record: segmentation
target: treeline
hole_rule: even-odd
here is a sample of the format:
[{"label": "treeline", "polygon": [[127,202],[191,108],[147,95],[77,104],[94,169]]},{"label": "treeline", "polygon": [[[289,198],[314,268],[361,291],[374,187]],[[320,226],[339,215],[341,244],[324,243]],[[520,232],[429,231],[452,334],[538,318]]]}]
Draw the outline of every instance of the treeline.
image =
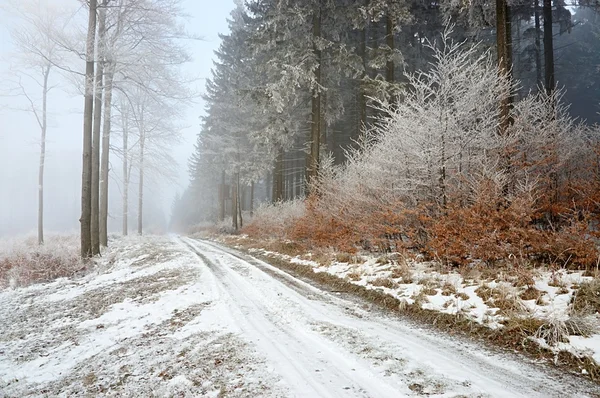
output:
[{"label": "treeline", "polygon": [[[561,230],[596,213],[594,202],[597,175],[589,165],[597,161],[594,153],[596,129],[575,122],[564,107],[556,84],[555,41],[583,25],[561,2],[476,2],[457,9],[445,2],[356,1],[332,0],[296,1],[248,1],[232,13],[229,35],[224,34],[206,96],[207,108],[190,168],[192,180],[188,190],[174,206],[174,222],[177,226],[232,217],[234,228],[240,227],[243,210],[252,210],[255,200],[277,202],[309,195],[305,217],[290,224],[286,234],[306,243],[388,250],[398,245],[413,247],[456,263],[482,257],[490,243],[469,242],[463,226],[493,237],[506,253],[486,256],[491,260],[508,254],[539,255],[548,260],[556,250],[542,250]],[[520,225],[525,229],[509,237],[464,223],[473,214],[472,222],[487,227]],[[572,261],[574,254],[567,254],[576,241],[569,241],[555,261]],[[527,86],[516,84],[513,77],[536,76]],[[595,15],[594,4],[579,5],[578,10]],[[590,261],[592,251],[577,255],[581,262]],[[540,244],[528,249],[535,234]],[[253,230],[270,231],[254,223]],[[435,230],[445,224],[449,231]]]}]

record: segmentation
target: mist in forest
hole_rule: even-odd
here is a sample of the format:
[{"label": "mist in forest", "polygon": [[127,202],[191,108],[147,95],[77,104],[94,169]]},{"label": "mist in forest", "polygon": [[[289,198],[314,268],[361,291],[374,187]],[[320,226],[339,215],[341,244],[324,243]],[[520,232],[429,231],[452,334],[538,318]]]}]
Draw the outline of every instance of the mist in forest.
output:
[{"label": "mist in forest", "polygon": [[[36,109],[40,117],[42,108],[42,76],[31,48],[19,47],[15,40],[23,39],[19,32],[40,22],[49,21],[50,16],[55,17],[54,29],[68,31],[71,36],[69,43],[73,43],[84,36],[88,10],[75,0],[0,0],[0,156],[0,237],[34,232],[37,226],[41,127],[32,108]],[[166,231],[172,198],[186,187],[188,179],[188,159],[191,154],[203,109],[203,102],[200,95],[211,68],[213,52],[219,45],[218,33],[227,33],[227,17],[234,5],[233,1],[184,0],[180,2],[182,21],[189,36],[178,43],[189,55],[189,62],[183,62],[180,71],[185,77],[195,95],[188,100],[184,111],[172,122],[177,136],[163,141],[158,150],[169,154],[168,176],[147,172],[144,187],[144,231],[157,232]],[[44,168],[44,229],[49,232],[78,233],[81,210],[83,99],[82,85],[85,60],[64,50],[58,62],[51,68],[48,81],[46,142]],[[121,232],[123,215],[122,208],[123,168],[118,153],[121,129],[118,112],[113,111],[113,132],[110,161],[108,230]],[[131,171],[129,186],[129,223],[132,233],[136,226],[139,176],[135,165],[130,165]],[[73,52],[86,48],[84,41],[75,46]],[[27,39],[44,41],[41,37],[33,36]],[[50,38],[59,42],[62,38]]]}]

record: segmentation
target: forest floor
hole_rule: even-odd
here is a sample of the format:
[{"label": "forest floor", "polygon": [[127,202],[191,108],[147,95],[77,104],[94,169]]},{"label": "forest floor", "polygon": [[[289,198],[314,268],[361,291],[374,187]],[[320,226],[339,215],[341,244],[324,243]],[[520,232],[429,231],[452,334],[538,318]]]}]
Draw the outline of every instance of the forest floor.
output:
[{"label": "forest floor", "polygon": [[187,238],[150,236],[113,240],[111,247],[87,274],[26,287],[10,287],[0,291],[0,397],[59,396],[188,397],[458,397],[598,397],[598,384],[512,353],[491,349],[467,339],[432,331],[383,310],[356,296],[307,282],[255,257],[208,241]]}]

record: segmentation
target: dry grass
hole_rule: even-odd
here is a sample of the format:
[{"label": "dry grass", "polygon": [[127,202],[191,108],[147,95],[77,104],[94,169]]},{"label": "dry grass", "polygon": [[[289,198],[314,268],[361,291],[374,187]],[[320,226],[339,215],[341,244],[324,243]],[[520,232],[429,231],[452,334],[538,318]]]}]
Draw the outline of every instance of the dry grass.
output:
[{"label": "dry grass", "polygon": [[406,262],[402,262],[393,266],[391,269],[391,277],[395,279],[401,279],[402,283],[408,284],[413,282],[413,271]]},{"label": "dry grass", "polygon": [[47,235],[45,244],[40,246],[34,237],[26,237],[0,241],[0,288],[24,286],[36,283],[46,282],[63,277],[70,277],[86,269],[86,265],[82,263],[79,257],[79,240],[77,236]]},{"label": "dry grass", "polygon": [[442,286],[442,291],[441,293],[444,297],[445,296],[455,295],[457,292],[456,287],[452,284],[447,282]]},{"label": "dry grass", "polygon": [[456,297],[460,298],[461,299],[467,301],[470,297],[467,293],[463,292],[458,292],[460,293],[456,293]]},{"label": "dry grass", "polygon": [[526,301],[529,300],[536,300],[536,302],[540,299],[543,293],[539,290],[532,286],[528,286],[526,290],[522,292],[519,296],[521,299]]},{"label": "dry grass", "polygon": [[387,278],[379,277],[369,283],[372,285],[378,287],[385,287],[391,289],[392,289],[398,286],[389,278]]},{"label": "dry grass", "polygon": [[583,313],[600,313],[600,279],[596,278],[590,281],[581,283],[581,284],[577,290],[573,299],[573,309],[578,312]]}]

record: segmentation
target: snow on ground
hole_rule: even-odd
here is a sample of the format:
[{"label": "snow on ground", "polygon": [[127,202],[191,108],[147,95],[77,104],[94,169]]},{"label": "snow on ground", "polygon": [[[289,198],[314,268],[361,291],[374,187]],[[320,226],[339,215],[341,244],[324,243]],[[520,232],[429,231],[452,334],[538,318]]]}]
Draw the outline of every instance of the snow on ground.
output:
[{"label": "snow on ground", "polygon": [[208,295],[201,279],[197,258],[167,238],[132,238],[117,242],[99,263],[93,273],[77,280],[62,279],[52,283],[0,292],[0,397],[95,395],[156,396],[215,396],[228,392],[227,396],[260,396],[266,391],[277,392],[276,388],[266,386],[271,377],[257,374],[262,362],[249,345],[237,336],[225,330],[203,330],[199,326],[186,331],[186,326],[200,314],[215,298]]},{"label": "snow on ground", "polygon": [[[333,261],[324,265],[312,260],[310,252],[303,256],[291,256],[263,249],[253,248],[250,252],[282,259],[298,264],[311,266],[315,272],[324,272],[347,280],[354,284],[382,291],[408,304],[413,304],[417,301],[422,308],[454,315],[459,314],[493,329],[501,328],[503,321],[512,316],[533,317],[549,322],[564,321],[568,320],[572,311],[572,300],[578,286],[593,279],[584,275],[583,271],[538,271],[525,286],[520,286],[508,275],[497,275],[498,278],[475,275],[464,276],[456,272],[442,272],[435,262],[420,262],[412,260],[394,260],[366,255],[354,256],[346,261]],[[590,336],[568,335],[568,342],[563,342],[550,346],[544,341],[539,341],[543,347],[559,351],[564,350],[579,356],[590,356],[600,365],[600,314],[589,316],[588,322],[597,324]],[[530,290],[536,296],[532,298],[523,295],[529,283],[534,289]]]},{"label": "snow on ground", "polygon": [[292,277],[263,262],[208,242],[166,237],[136,237],[116,241],[88,276],[0,292],[0,397],[75,396],[178,397],[397,397],[423,396],[444,397],[519,397],[592,396],[596,386],[570,376],[555,374],[466,342],[438,336],[371,311],[368,305],[338,297]]}]

